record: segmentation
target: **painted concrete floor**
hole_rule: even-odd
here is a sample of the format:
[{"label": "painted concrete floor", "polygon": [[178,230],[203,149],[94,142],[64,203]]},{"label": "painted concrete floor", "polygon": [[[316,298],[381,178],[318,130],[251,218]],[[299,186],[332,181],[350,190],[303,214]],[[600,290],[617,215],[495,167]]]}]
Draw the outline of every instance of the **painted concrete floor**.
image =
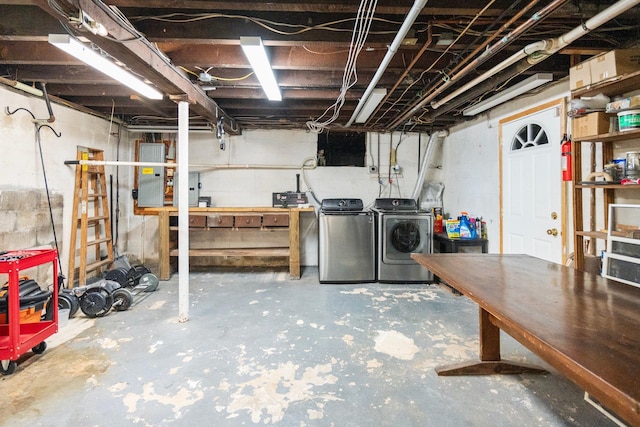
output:
[{"label": "painted concrete floor", "polygon": [[[315,268],[305,268],[301,280],[289,280],[287,272],[253,271],[223,271],[190,273],[190,321],[178,323],[178,275],[160,285],[158,290],[137,299],[130,311],[111,312],[103,318],[87,319],[81,312],[48,341],[48,349],[41,355],[28,354],[13,375],[0,377],[0,426],[240,426],[245,425],[324,426],[605,426],[614,424],[583,400],[583,392],[558,374],[478,377],[437,377],[434,366],[478,358],[477,305],[439,285],[389,285],[385,284],[319,285]],[[547,366],[513,339],[503,334],[502,357]]]}]

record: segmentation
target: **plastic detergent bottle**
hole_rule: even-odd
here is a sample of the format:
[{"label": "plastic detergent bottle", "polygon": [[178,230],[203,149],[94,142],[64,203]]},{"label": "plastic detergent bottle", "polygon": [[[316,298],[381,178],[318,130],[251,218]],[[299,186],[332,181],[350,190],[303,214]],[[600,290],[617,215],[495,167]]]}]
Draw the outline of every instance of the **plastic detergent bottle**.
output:
[{"label": "plastic detergent bottle", "polygon": [[460,239],[476,239],[476,232],[474,224],[469,220],[467,212],[462,212],[460,219]]}]

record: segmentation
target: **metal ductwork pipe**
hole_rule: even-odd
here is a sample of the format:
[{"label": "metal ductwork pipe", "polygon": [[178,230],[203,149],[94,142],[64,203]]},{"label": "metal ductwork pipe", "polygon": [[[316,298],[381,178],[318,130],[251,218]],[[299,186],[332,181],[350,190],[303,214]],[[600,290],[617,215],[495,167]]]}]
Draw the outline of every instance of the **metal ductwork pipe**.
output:
[{"label": "metal ductwork pipe", "polygon": [[[496,79],[495,73],[502,71],[516,63],[524,58],[531,66],[540,62],[581,37],[586,34],[640,3],[640,0],[621,0],[588,20],[582,25],[555,39],[539,41],[528,45],[520,51],[513,55],[483,74],[452,93],[440,101],[431,103],[432,108],[436,109],[438,108],[490,78]],[[492,85],[497,84],[493,81]]]},{"label": "metal ductwork pipe", "polygon": [[356,107],[351,117],[345,126],[349,127],[360,113],[385,71],[411,27],[426,4],[428,0],[416,0],[414,3],[392,43],[389,47],[387,52],[380,65]]}]

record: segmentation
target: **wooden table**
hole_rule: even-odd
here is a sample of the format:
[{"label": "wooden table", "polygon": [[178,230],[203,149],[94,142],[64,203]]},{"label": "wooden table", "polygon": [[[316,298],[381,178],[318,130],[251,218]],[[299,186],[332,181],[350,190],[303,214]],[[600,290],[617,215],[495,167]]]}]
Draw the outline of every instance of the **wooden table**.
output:
[{"label": "wooden table", "polygon": [[530,368],[503,361],[500,355],[500,329],[506,332],[631,425],[640,426],[640,289],[567,267],[524,255],[450,254],[412,254],[412,258],[478,304],[480,313],[480,339],[479,360],[436,369],[439,375],[463,375],[528,372]]}]

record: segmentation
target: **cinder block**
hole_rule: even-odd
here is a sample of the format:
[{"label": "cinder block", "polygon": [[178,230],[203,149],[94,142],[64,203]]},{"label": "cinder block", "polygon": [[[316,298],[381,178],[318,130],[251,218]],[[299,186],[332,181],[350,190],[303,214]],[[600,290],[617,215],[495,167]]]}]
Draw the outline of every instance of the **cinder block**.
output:
[{"label": "cinder block", "polygon": [[17,212],[13,211],[2,211],[2,213],[0,216],[0,235],[6,233],[10,233],[16,230],[16,226]]},{"label": "cinder block", "polygon": [[1,190],[0,205],[0,211],[32,211],[38,208],[40,204],[41,194],[40,190]]}]

